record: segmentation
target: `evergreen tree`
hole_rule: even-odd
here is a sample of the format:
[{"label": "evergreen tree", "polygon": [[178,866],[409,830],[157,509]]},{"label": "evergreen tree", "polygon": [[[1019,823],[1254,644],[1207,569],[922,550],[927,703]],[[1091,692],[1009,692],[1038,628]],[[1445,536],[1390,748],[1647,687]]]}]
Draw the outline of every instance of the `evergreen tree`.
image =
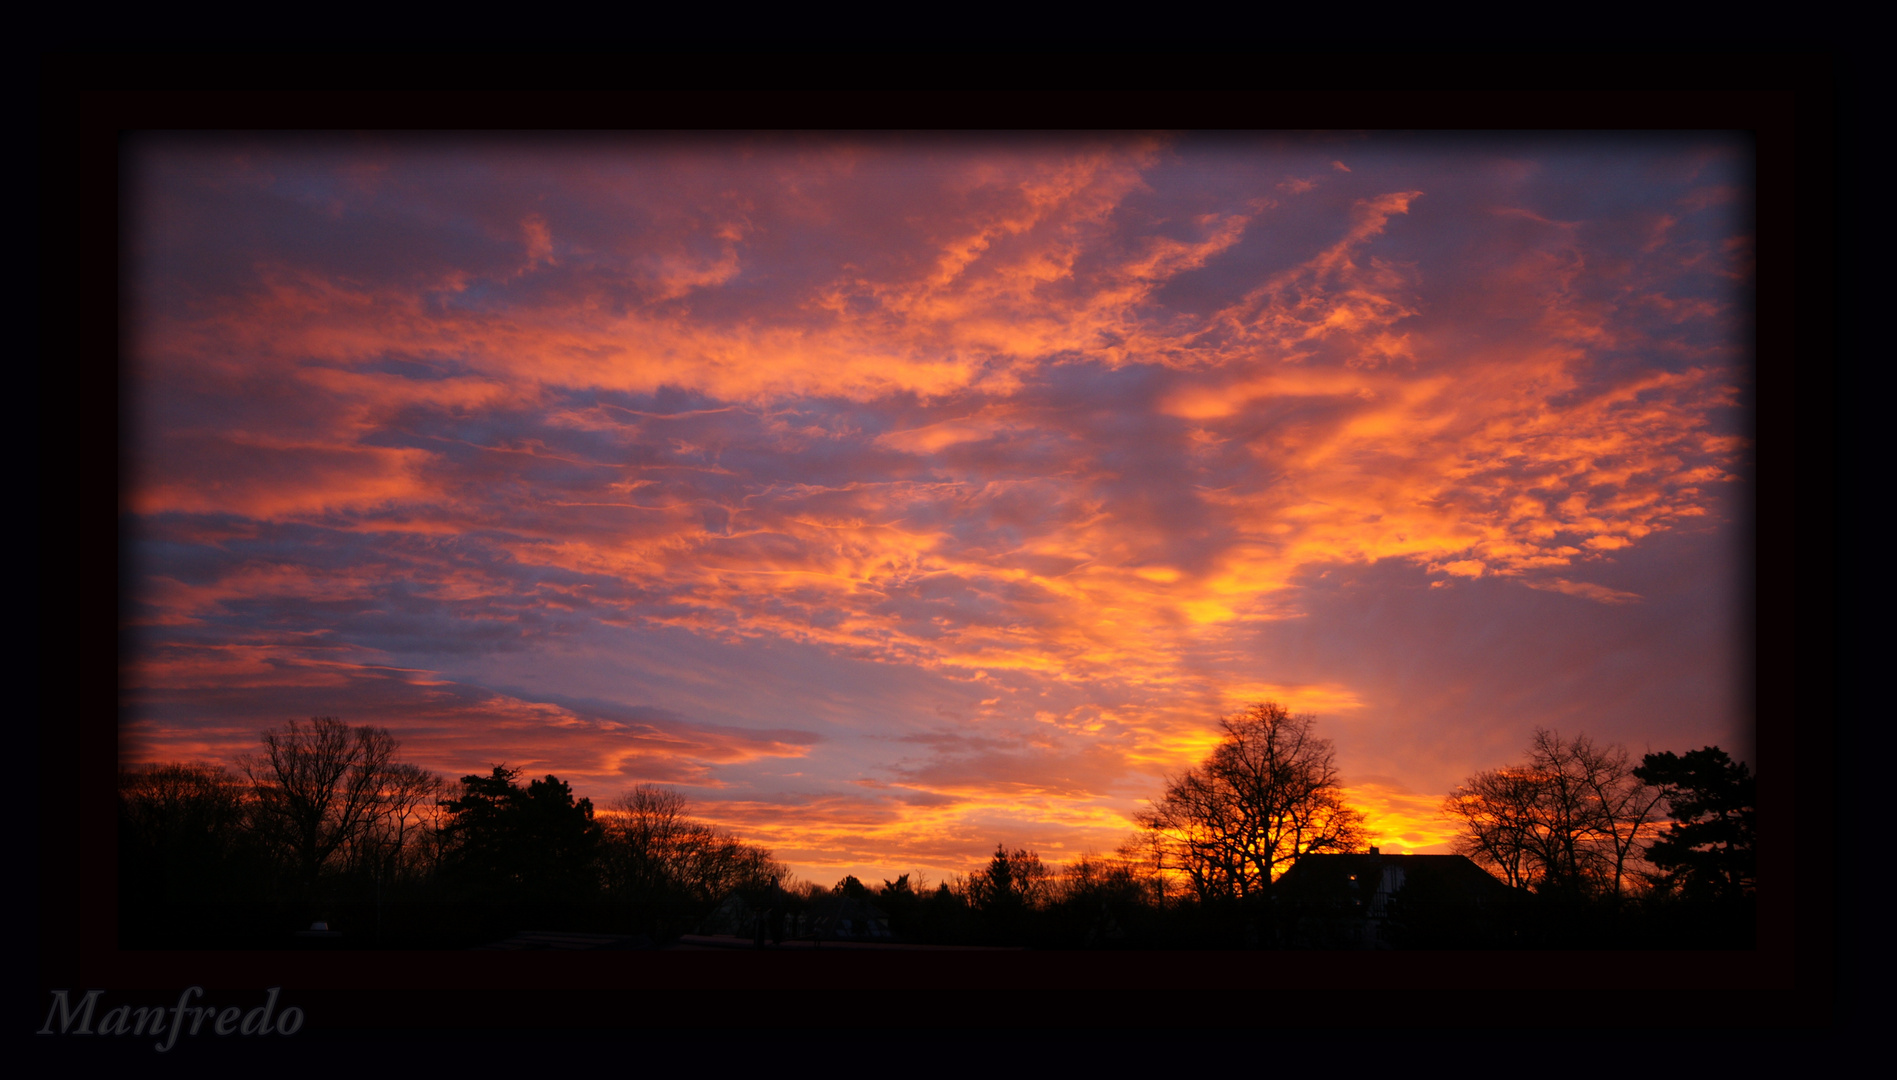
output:
[{"label": "evergreen tree", "polygon": [[445,829],[449,847],[443,873],[477,898],[493,900],[569,900],[589,898],[598,888],[599,878],[597,863],[602,832],[589,798],[574,799],[569,785],[551,775],[522,787],[515,782],[520,771],[497,764],[489,776],[463,776],[461,797],[442,803],[449,816]]},{"label": "evergreen tree", "polygon": [[1736,900],[1753,892],[1756,886],[1756,781],[1745,764],[1732,761],[1726,751],[1710,746],[1681,756],[1670,752],[1646,755],[1633,774],[1664,792],[1673,823],[1647,850],[1647,859],[1667,874],[1667,881],[1686,899]]}]

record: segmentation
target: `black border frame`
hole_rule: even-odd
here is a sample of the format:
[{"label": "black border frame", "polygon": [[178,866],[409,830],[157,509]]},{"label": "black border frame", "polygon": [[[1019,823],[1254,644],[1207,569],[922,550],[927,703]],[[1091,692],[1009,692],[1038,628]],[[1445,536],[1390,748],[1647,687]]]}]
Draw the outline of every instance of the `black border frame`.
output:
[{"label": "black border frame", "polygon": [[[1433,56],[1377,66],[1379,89],[1331,88],[1365,71],[1364,57],[1204,56],[1139,61],[1146,80],[1194,89],[1034,89],[1045,85],[1095,86],[1127,56],[756,57],[752,89],[697,89],[731,57],[613,57],[640,72],[645,89],[514,90],[494,85],[495,56],[143,54],[49,56],[42,59],[42,390],[42,644],[38,796],[40,907],[36,1026],[52,988],[99,988],[167,1000],[186,984],[222,997],[277,986],[311,1018],[297,1045],[406,1033],[442,1046],[633,1027],[962,1029],[1077,1024],[1129,1033],[1168,1027],[1559,1028],[1826,1030],[1839,1020],[1839,756],[1836,457],[1841,83],[1835,60],[1821,55]],[[154,129],[540,129],[555,116],[564,128],[1222,128],[1735,129],[1753,132],[1758,150],[1756,636],[1762,887],[1758,950],[1740,953],[1230,954],[1218,953],[829,954],[786,972],[776,954],[180,953],[117,950],[112,794],[117,755],[117,632],[118,498],[118,133]],[[859,90],[772,88],[813,70]],[[61,641],[75,642],[77,681],[49,655]],[[953,80],[1018,90],[936,89]]]}]

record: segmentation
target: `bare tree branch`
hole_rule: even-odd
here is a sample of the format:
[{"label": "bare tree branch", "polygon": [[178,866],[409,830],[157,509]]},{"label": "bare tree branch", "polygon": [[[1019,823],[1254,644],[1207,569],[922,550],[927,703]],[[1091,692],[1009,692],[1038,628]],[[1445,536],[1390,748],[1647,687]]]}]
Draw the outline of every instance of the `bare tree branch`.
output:
[{"label": "bare tree branch", "polygon": [[1155,838],[1158,857],[1165,870],[1182,874],[1202,901],[1226,898],[1243,899],[1267,891],[1272,881],[1302,855],[1317,851],[1354,851],[1364,843],[1363,815],[1343,803],[1332,743],[1313,734],[1314,718],[1292,715],[1276,703],[1260,703],[1238,716],[1220,721],[1226,735],[1205,762],[1168,781],[1163,795],[1136,818],[1143,829]]}]

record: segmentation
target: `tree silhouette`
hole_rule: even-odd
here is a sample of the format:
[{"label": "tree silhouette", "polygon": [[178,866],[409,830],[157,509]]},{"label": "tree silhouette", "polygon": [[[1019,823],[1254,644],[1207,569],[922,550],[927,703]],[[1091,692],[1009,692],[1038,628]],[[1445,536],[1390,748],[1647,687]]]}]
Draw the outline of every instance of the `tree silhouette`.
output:
[{"label": "tree silhouette", "polygon": [[1545,854],[1541,844],[1541,785],[1534,771],[1516,766],[1477,772],[1451,793],[1445,804],[1445,813],[1458,820],[1459,831],[1454,850],[1499,873],[1510,887],[1527,890],[1536,879],[1537,854]]},{"label": "tree silhouette", "polygon": [[993,941],[1017,944],[1026,936],[1030,919],[1053,899],[1054,874],[1032,850],[1019,848],[1011,850],[1000,844],[986,866],[970,874],[965,883],[966,902],[986,927]]},{"label": "tree silhouette", "polygon": [[1127,923],[1154,901],[1142,864],[1134,851],[1105,857],[1087,852],[1065,868],[1061,875],[1058,904],[1071,943],[1091,948],[1123,943],[1127,938]]},{"label": "tree silhouette", "polygon": [[983,913],[1010,913],[1042,907],[1051,897],[1053,874],[1033,851],[1025,849],[1010,850],[999,844],[988,866],[970,875],[968,882],[969,903]]},{"label": "tree silhouette", "polygon": [[1221,722],[1225,736],[1205,762],[1168,781],[1164,794],[1137,818],[1154,838],[1163,868],[1183,873],[1202,902],[1263,896],[1274,878],[1298,858],[1313,851],[1347,852],[1363,846],[1363,814],[1344,805],[1331,742],[1313,735],[1314,717],[1292,715],[1277,703],[1261,703]]},{"label": "tree silhouette", "polygon": [[633,901],[686,900],[696,903],[716,902],[736,889],[761,889],[788,877],[788,869],[773,859],[769,852],[690,817],[686,800],[676,792],[652,785],[640,785],[613,802],[609,808],[603,857],[608,888],[619,897]]},{"label": "tree silhouette", "polygon": [[1137,904],[1150,900],[1148,885],[1142,878],[1142,866],[1124,856],[1104,857],[1088,851],[1067,866],[1061,876],[1060,892],[1063,900],[1089,903],[1108,901],[1123,904]]},{"label": "tree silhouette", "polygon": [[173,763],[121,770],[119,778],[119,844],[122,877],[141,903],[227,898],[247,885],[261,885],[270,868],[266,853],[257,847],[250,817],[252,807],[242,784],[218,765]]},{"label": "tree silhouette", "polygon": [[393,763],[383,771],[374,808],[345,849],[345,862],[351,869],[371,875],[379,884],[426,871],[425,843],[417,843],[437,829],[438,802],[444,786],[440,777],[413,764]]},{"label": "tree silhouette", "polygon": [[1745,764],[1733,762],[1725,751],[1711,746],[1681,756],[1670,752],[1646,755],[1634,774],[1664,794],[1673,822],[1661,837],[1647,849],[1647,859],[1667,874],[1667,883],[1688,899],[1734,900],[1751,893],[1756,889],[1756,781]]},{"label": "tree silhouette", "polygon": [[569,785],[551,775],[522,787],[515,783],[520,771],[497,764],[488,776],[463,776],[460,797],[441,803],[448,816],[444,829],[448,846],[443,873],[479,899],[499,900],[585,899],[600,887],[596,866],[603,828],[595,821],[591,799],[574,799]]},{"label": "tree silhouette", "polygon": [[305,887],[314,885],[325,863],[364,829],[378,810],[397,743],[386,729],[364,726],[352,727],[333,717],[316,717],[303,726],[292,720],[282,729],[262,733],[263,753],[240,762],[255,791],[257,826],[285,851]]},{"label": "tree silhouette", "polygon": [[886,902],[913,902],[919,899],[920,894],[910,882],[910,874],[900,874],[894,882],[884,878],[883,887],[878,893],[879,898]]},{"label": "tree silhouette", "polygon": [[684,798],[674,791],[642,784],[614,802],[606,826],[605,858],[608,886],[620,898],[643,901],[661,899],[674,892],[690,891],[683,884],[682,856],[696,823],[689,819]]},{"label": "tree silhouette", "polygon": [[1660,791],[1644,783],[1629,766],[1627,751],[1618,745],[1599,747],[1583,734],[1564,740],[1557,731],[1537,729],[1525,763],[1475,773],[1448,796],[1444,810],[1459,823],[1456,851],[1498,872],[1511,886],[1573,897],[1600,894],[1620,897],[1641,837],[1656,827]]}]

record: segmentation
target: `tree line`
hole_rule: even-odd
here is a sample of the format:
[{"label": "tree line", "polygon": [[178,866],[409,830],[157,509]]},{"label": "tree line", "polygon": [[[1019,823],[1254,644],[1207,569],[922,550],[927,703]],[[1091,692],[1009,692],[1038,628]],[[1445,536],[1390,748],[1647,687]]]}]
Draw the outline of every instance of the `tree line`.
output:
[{"label": "tree line", "polygon": [[475,939],[525,919],[545,928],[602,928],[661,936],[691,928],[704,905],[733,891],[784,879],[788,871],[766,851],[688,816],[682,796],[645,785],[627,792],[602,814],[554,775],[523,781],[521,770],[500,765],[453,783],[395,757],[400,745],[386,729],[319,718],[264,732],[261,753],[239,759],[235,770],[217,763],[171,763],[120,770],[119,801],[121,932],[148,943],[211,938],[248,946],[281,936],[285,927],[348,922],[364,942]]},{"label": "tree line", "polygon": [[[599,812],[557,777],[528,778],[503,764],[452,783],[397,758],[400,746],[387,730],[322,717],[265,732],[258,752],[235,765],[169,764],[122,770],[119,803],[122,931],[130,943],[254,946],[310,921],[349,926],[352,944],[458,945],[530,926],[639,934],[656,944],[702,927],[719,911],[811,911],[846,900],[871,905],[898,939],[924,943],[1098,948],[1284,946],[1320,911],[1276,887],[1289,869],[1308,856],[1370,852],[1364,813],[1348,804],[1331,742],[1316,735],[1315,719],[1263,702],[1221,721],[1221,739],[1205,760],[1165,780],[1161,793],[1134,817],[1135,831],[1113,851],[1052,867],[1030,849],[999,844],[986,865],[931,886],[917,873],[869,887],[849,876],[829,888],[795,880],[770,852],[695,818],[678,792],[641,784]],[[1394,905],[1391,916],[1420,944],[1530,945],[1654,943],[1717,923],[1716,945],[1743,937],[1755,888],[1753,778],[1719,748],[1646,755],[1636,766],[1624,748],[1538,730],[1523,761],[1473,774],[1446,797],[1443,810],[1458,828],[1454,847],[1525,901],[1447,936],[1418,903]]]},{"label": "tree line", "polygon": [[1446,799],[1445,810],[1458,824],[1457,850],[1521,890],[1568,899],[1622,899],[1630,889],[1655,896],[1724,901],[1740,901],[1756,890],[1756,782],[1746,767],[1715,746],[1679,755],[1669,752],[1647,754],[1636,767],[1622,746],[1598,746],[1583,734],[1565,740],[1557,732],[1544,729],[1535,732],[1526,761],[1472,775]]}]

